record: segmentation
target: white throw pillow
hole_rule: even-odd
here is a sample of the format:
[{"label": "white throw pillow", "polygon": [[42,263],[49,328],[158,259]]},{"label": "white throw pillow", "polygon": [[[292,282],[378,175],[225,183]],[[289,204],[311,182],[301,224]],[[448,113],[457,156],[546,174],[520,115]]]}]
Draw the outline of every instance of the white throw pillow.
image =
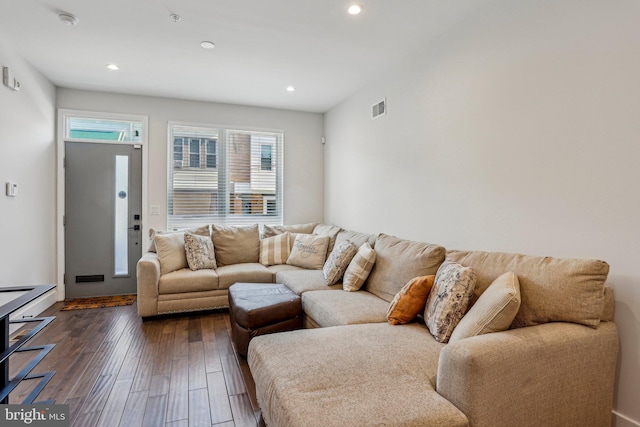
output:
[{"label": "white throw pillow", "polygon": [[376,258],[376,253],[369,243],[364,243],[358,250],[358,251],[351,261],[344,274],[343,279],[343,290],[351,292],[359,290],[367,279],[374,265]]},{"label": "white throw pillow", "polygon": [[519,280],[514,272],[508,272],[496,278],[464,316],[452,333],[448,342],[452,342],[469,337],[495,332],[507,330],[515,318],[521,304]]},{"label": "white throw pillow", "polygon": [[321,236],[300,234],[295,237],[294,244],[286,263],[290,265],[311,269],[322,269],[326,258],[327,249],[329,244],[330,238],[329,236]]},{"label": "white throw pillow", "polygon": [[184,233],[180,232],[181,233],[156,234],[154,240],[160,264],[162,275],[181,269],[188,267],[184,243]]}]

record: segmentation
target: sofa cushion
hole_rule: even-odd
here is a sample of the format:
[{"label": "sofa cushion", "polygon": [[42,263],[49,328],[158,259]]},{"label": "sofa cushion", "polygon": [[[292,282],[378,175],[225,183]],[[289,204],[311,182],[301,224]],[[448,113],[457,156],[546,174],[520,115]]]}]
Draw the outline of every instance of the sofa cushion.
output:
[{"label": "sofa cushion", "polygon": [[429,293],[435,281],[435,275],[418,277],[412,279],[398,292],[389,306],[387,313],[387,320],[391,325],[405,324],[410,322],[424,311]]},{"label": "sofa cushion", "polygon": [[483,334],[507,330],[513,321],[520,306],[520,289],[517,276],[512,272],[507,272],[499,277],[488,287],[464,316],[453,331],[449,340],[450,343],[462,339]]},{"label": "sofa cushion", "polygon": [[156,235],[161,234],[179,233],[183,233],[187,231],[192,232],[190,233],[205,236],[210,236],[210,232],[209,225],[205,225],[200,227],[187,229],[188,230],[174,231],[163,231],[152,228],[149,229],[149,239],[150,243],[149,247],[147,251],[150,252],[157,252],[154,239]]},{"label": "sofa cushion", "polygon": [[281,234],[266,238],[260,240],[260,263],[266,266],[281,264],[285,264],[289,256],[291,248],[290,245],[290,236],[289,231]]},{"label": "sofa cushion", "polygon": [[343,291],[352,292],[360,290],[360,289],[370,274],[376,260],[376,252],[368,243],[364,243],[358,250],[358,251],[351,261],[344,274],[343,279]]},{"label": "sofa cushion", "polygon": [[520,284],[521,300],[520,308],[511,328],[535,325],[555,321],[572,322],[594,327],[599,324],[604,305],[604,286],[609,270],[609,265],[603,261],[584,259],[570,259],[530,256],[518,254],[504,253],[449,251],[447,258],[466,266],[473,267],[477,274],[478,281],[476,286],[475,297],[479,297],[496,278],[506,272],[511,271],[517,275]]},{"label": "sofa cushion", "polygon": [[468,421],[461,411],[435,391],[438,357],[443,345],[436,342],[422,324],[415,323],[393,327],[385,322],[381,323],[296,331],[255,337],[249,346],[248,361],[256,385],[257,397],[266,425],[283,426],[335,427],[371,425],[404,426],[445,426],[449,427],[468,426]]},{"label": "sofa cushion", "polygon": [[188,268],[188,264],[185,251],[184,240],[184,233],[168,233],[166,234],[159,234],[154,237],[156,247],[161,268],[161,274],[164,275],[183,268]]},{"label": "sofa cushion", "polygon": [[434,275],[445,258],[445,249],[437,245],[406,240],[385,234],[381,234],[377,237],[375,246],[376,254],[376,262],[365,285],[366,290],[383,299],[390,302],[405,284],[414,277]]},{"label": "sofa cushion", "polygon": [[341,228],[336,226],[324,224],[319,224],[313,229],[313,234],[321,236],[328,236],[330,239],[327,251],[327,257],[331,252],[335,245],[336,239],[338,234],[341,230]]},{"label": "sofa cushion", "polygon": [[317,225],[317,223],[308,223],[306,224],[284,225],[264,225],[262,231],[262,238],[266,238],[270,237],[287,232],[302,234],[312,234],[314,229]]},{"label": "sofa cushion", "polygon": [[353,243],[358,248],[363,245],[361,244],[368,243],[374,248],[376,238],[376,234],[369,234],[358,232],[346,230],[341,230],[336,237],[335,245],[337,245],[341,242],[347,240]]},{"label": "sofa cushion", "polygon": [[468,309],[476,282],[476,275],[473,269],[450,261],[442,264],[437,272],[434,285],[428,297],[424,316],[427,327],[436,340],[443,343],[447,343],[451,334]]},{"label": "sofa cushion", "polygon": [[257,224],[249,226],[221,226],[212,224],[212,237],[218,266],[223,266],[242,263],[255,263],[259,262],[260,246],[259,229]]},{"label": "sofa cushion", "polygon": [[183,268],[161,276],[158,285],[158,292],[160,295],[167,294],[174,294],[217,290],[219,282],[218,275],[214,269],[204,269],[193,271],[188,268]]},{"label": "sofa cushion", "polygon": [[275,274],[275,282],[280,283],[285,285],[294,292],[299,295],[312,290],[326,290],[330,289],[335,290],[342,290],[342,284],[340,283],[327,287],[322,270],[310,270],[298,268],[297,270],[279,271]]},{"label": "sofa cushion", "polygon": [[294,244],[286,263],[288,264],[310,269],[322,269],[326,258],[326,253],[330,238],[327,236],[322,236],[299,234],[295,238]]},{"label": "sofa cushion", "polygon": [[262,283],[273,283],[273,274],[268,268],[258,263],[239,263],[241,264],[236,264],[218,267],[217,271],[219,278],[219,289],[228,289],[233,284],[237,282]]},{"label": "sofa cushion", "polygon": [[275,280],[276,274],[282,271],[294,271],[298,270],[307,271],[307,270],[300,267],[290,265],[286,264],[280,264],[278,265],[272,265],[267,267],[272,273],[274,276],[274,283],[276,282]]},{"label": "sofa cushion", "polygon": [[184,243],[186,256],[189,268],[192,270],[209,269],[213,269],[217,268],[213,244],[212,239],[208,236],[202,236],[190,233],[191,232],[184,232]]},{"label": "sofa cushion", "polygon": [[305,315],[311,318],[318,326],[323,327],[337,326],[353,324],[372,323],[386,322],[386,315],[388,307],[387,302],[365,291],[353,292],[336,292],[332,290],[319,290],[306,292],[302,294],[302,302]]},{"label": "sofa cushion", "polygon": [[323,274],[327,285],[333,285],[341,279],[349,264],[357,252],[359,248],[347,239],[337,244],[325,263],[323,267]]}]

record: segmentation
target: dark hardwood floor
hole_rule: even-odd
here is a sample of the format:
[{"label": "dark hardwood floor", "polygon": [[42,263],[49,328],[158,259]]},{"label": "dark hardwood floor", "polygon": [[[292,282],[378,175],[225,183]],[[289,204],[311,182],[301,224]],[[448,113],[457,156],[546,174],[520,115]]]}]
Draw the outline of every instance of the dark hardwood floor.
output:
[{"label": "dark hardwood floor", "polygon": [[[28,344],[56,344],[55,348],[43,359],[33,372],[57,371],[37,400],[55,399],[56,403],[70,405],[71,425],[79,427],[108,426],[134,427],[139,426],[159,427],[206,426],[226,427],[263,426],[255,396],[255,387],[246,361],[234,351],[230,337],[229,316],[227,312],[213,312],[154,319],[143,322],[137,314],[136,305],[120,307],[65,311],[59,311],[64,303],[57,303],[41,315],[53,316],[57,318]],[[10,403],[19,403],[35,385],[32,381],[25,381],[10,394]],[[10,358],[11,377],[21,369],[33,355],[17,354]]]}]

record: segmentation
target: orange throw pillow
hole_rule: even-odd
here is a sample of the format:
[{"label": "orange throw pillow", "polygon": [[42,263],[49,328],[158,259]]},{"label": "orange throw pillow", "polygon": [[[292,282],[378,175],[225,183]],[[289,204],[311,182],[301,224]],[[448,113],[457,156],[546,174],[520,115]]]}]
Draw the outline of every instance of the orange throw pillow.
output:
[{"label": "orange throw pillow", "polygon": [[389,323],[393,325],[404,324],[411,322],[416,316],[424,311],[427,299],[430,291],[433,286],[435,279],[435,275],[430,275],[413,278],[397,293],[391,303],[387,313],[387,319]]}]

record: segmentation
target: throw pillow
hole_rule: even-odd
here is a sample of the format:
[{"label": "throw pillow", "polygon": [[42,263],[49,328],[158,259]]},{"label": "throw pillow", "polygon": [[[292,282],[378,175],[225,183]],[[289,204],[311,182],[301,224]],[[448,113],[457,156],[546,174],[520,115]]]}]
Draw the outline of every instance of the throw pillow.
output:
[{"label": "throw pillow", "polygon": [[223,226],[212,224],[212,239],[215,251],[215,255],[218,265],[221,266],[244,263],[255,263],[259,262],[260,249],[259,228],[257,224],[249,226]]},{"label": "throw pillow", "polygon": [[329,236],[321,236],[300,234],[295,237],[294,244],[286,263],[292,265],[309,269],[314,269],[319,270],[323,267],[330,238]]},{"label": "throw pillow", "polygon": [[344,274],[343,281],[343,290],[349,292],[358,291],[362,286],[368,277],[374,265],[376,258],[376,253],[369,243],[364,243],[360,247],[347,268]]},{"label": "throw pillow", "polygon": [[393,325],[404,324],[411,322],[417,316],[424,311],[429,293],[433,286],[435,279],[435,274],[429,276],[425,276],[413,278],[397,293],[390,305],[387,314],[387,319],[389,323]]},{"label": "throw pillow", "polygon": [[323,267],[323,274],[326,284],[330,286],[336,283],[343,275],[356,253],[358,249],[356,245],[347,240],[345,240],[336,245],[325,263]]},{"label": "throw pillow", "polygon": [[290,232],[285,232],[285,233],[262,239],[260,242],[260,263],[266,266],[281,264],[285,264],[290,254]]},{"label": "throw pillow", "polygon": [[451,334],[467,310],[476,282],[476,274],[473,269],[453,262],[446,262],[441,265],[436,274],[435,283],[428,297],[424,316],[426,324],[436,341],[443,343],[447,343]]},{"label": "throw pillow", "polygon": [[507,330],[515,318],[521,304],[519,280],[515,273],[508,272],[495,279],[488,288],[484,291],[476,302],[465,315],[456,327],[451,335],[449,342],[453,342],[465,338],[483,334]]},{"label": "throw pillow", "polygon": [[189,232],[186,232],[184,236],[184,243],[186,256],[188,265],[191,270],[211,269],[215,269],[217,268],[213,243],[210,237],[197,235]]},{"label": "throw pillow", "polygon": [[154,238],[161,269],[161,274],[164,275],[177,270],[188,267],[188,263],[186,257],[184,242],[184,233],[169,233],[165,234],[157,234]]}]

